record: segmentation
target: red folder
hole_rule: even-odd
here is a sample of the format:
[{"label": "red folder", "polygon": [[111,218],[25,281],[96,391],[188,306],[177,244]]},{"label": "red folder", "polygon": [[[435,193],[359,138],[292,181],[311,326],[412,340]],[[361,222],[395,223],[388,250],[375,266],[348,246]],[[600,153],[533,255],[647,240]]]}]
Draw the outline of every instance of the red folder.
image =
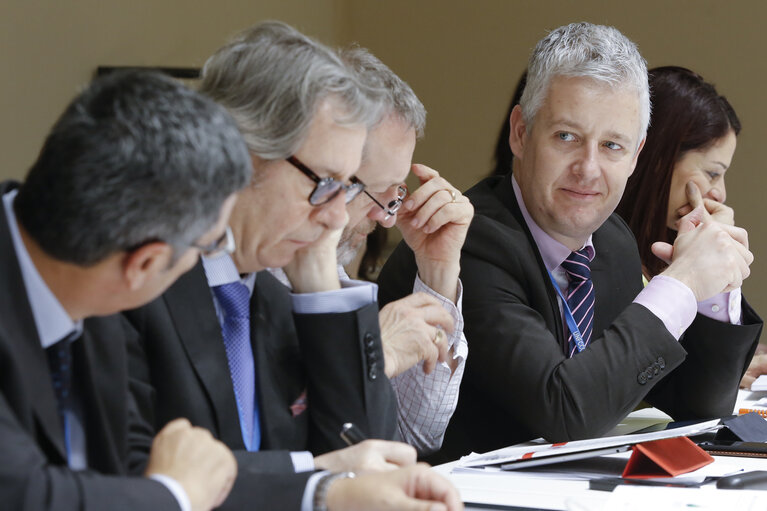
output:
[{"label": "red folder", "polygon": [[641,478],[672,477],[696,470],[714,461],[711,456],[686,437],[676,437],[637,444],[632,447],[633,452],[623,472],[622,477]]}]

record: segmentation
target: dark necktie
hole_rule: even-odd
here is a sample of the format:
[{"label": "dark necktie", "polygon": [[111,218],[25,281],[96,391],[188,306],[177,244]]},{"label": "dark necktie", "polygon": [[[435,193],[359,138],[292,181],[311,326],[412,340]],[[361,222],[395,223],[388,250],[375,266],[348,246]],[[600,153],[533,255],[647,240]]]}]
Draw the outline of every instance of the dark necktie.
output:
[{"label": "dark necktie", "polygon": [[66,412],[71,409],[71,389],[72,361],[71,344],[68,336],[45,349],[46,350],[54,391],[57,399],[58,411],[62,424],[62,428],[66,433]]},{"label": "dark necktie", "polygon": [[238,408],[243,439],[246,447],[249,451],[255,451],[259,449],[260,441],[260,434],[255,387],[255,366],[250,337],[250,294],[248,288],[240,282],[233,282],[212,288],[223,310],[222,333],[232,381]]},{"label": "dark necktie", "polygon": [[[594,290],[591,278],[590,261],[586,247],[579,251],[571,253],[561,265],[566,272],[569,284],[566,301],[575,322],[581,334],[584,345],[588,344],[592,335],[594,311]],[[576,342],[571,331],[568,340],[568,352],[570,357],[577,353]]]}]

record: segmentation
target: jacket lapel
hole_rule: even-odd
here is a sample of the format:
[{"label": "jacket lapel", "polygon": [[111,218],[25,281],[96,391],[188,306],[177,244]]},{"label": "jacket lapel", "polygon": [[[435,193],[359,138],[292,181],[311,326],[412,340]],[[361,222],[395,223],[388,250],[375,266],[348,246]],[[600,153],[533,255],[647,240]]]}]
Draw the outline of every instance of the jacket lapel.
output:
[{"label": "jacket lapel", "polygon": [[[287,289],[267,271],[258,272],[251,307],[251,337],[256,366],[257,393],[259,401],[262,447],[269,448],[277,447],[303,450],[306,446],[306,430],[300,428],[308,415],[296,401],[306,390],[306,383],[294,326],[291,301]],[[297,406],[291,410],[291,405]]]},{"label": "jacket lapel", "polygon": [[124,331],[118,328],[120,318],[115,318],[109,326],[114,328],[104,328],[109,322],[110,317],[85,320],[83,336],[74,343],[73,352],[81,398],[85,433],[87,439],[89,467],[106,473],[124,473],[119,450],[124,442],[117,440],[127,438],[127,420],[125,402],[127,391],[127,381]]},{"label": "jacket lapel", "polygon": [[499,199],[509,210],[518,224],[525,234],[535,254],[536,260],[540,273],[540,281],[544,283],[545,291],[548,297],[550,308],[550,315],[544,317],[552,329],[564,351],[566,351],[566,344],[558,301],[557,294],[551,282],[546,268],[535,241],[526,223],[516,198],[511,181],[511,174],[507,174],[495,188],[496,193]]},{"label": "jacket lapel", "polygon": [[[58,415],[56,398],[54,394],[46,354],[41,345],[15,253],[4,208],[0,205],[0,265],[6,278],[0,279],[0,320],[7,335],[8,356],[13,359],[12,364],[16,367],[19,383],[18,395],[22,397],[23,403],[12,394],[6,397],[20,416],[31,411],[43,434],[54,447],[63,462],[67,459],[61,423]],[[11,186],[7,185],[0,187],[0,196],[10,190]],[[23,424],[26,417],[18,417]],[[33,428],[32,424],[26,423],[26,427]]]},{"label": "jacket lapel", "polygon": [[[164,299],[184,349],[210,400],[211,405],[215,412],[221,440],[228,445],[245,449],[239,425],[239,417],[231,379],[228,375],[228,363],[220,326],[215,312],[215,308],[202,264],[198,263],[192,270],[179,278],[177,282],[166,291]],[[226,374],[222,374],[222,368],[227,368]]]}]

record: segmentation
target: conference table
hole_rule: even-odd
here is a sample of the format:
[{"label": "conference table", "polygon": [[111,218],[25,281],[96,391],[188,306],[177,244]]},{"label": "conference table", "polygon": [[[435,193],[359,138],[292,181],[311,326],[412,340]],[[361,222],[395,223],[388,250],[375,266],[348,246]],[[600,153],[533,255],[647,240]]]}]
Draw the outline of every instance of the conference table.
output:
[{"label": "conference table", "polygon": [[[756,490],[719,490],[713,482],[694,488],[628,485],[620,484],[611,491],[589,489],[590,481],[606,477],[620,477],[631,451],[622,453],[525,470],[511,471],[465,469],[460,467],[460,460],[438,466],[434,469],[449,478],[459,490],[468,510],[558,510],[581,511],[624,510],[650,511],[671,510],[703,511],[710,510],[736,510],[740,511],[767,510],[767,492]],[[767,458],[751,458],[731,456],[713,456],[714,462],[695,471],[667,480],[680,483],[701,483],[706,476],[712,478],[757,470],[767,471]],[[673,420],[668,416],[655,408],[646,408],[632,413],[609,434],[621,435]],[[767,396],[767,392],[753,392],[740,390],[734,413],[741,408],[750,406],[759,399]]]}]

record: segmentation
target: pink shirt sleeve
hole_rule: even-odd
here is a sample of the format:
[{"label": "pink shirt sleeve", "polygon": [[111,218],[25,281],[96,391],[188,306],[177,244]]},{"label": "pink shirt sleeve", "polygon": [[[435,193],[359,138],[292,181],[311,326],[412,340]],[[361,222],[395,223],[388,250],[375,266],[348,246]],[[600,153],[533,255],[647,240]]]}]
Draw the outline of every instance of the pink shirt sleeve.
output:
[{"label": "pink shirt sleeve", "polygon": [[653,278],[637,296],[633,302],[646,307],[663,322],[669,332],[678,340],[694,319],[697,312],[697,303],[694,295],[688,287],[676,279],[660,275]]}]

